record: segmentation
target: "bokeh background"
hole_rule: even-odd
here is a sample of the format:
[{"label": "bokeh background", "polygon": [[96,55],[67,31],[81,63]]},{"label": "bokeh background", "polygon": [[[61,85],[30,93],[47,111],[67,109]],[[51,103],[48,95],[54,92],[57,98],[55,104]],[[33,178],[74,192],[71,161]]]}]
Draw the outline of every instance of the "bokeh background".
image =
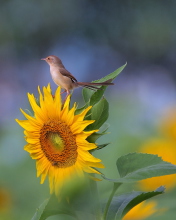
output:
[{"label": "bokeh background", "polygon": [[[176,1],[145,0],[141,1],[121,0],[52,0],[48,1],[42,0],[0,0],[0,219],[6,220],[31,219],[36,209],[49,195],[48,183],[40,185],[40,180],[36,178],[35,161],[31,160],[27,152],[22,149],[25,144],[23,137],[23,130],[17,124],[14,119],[24,119],[18,108],[29,109],[29,105],[26,94],[29,92],[37,95],[37,86],[46,86],[50,81],[53,91],[57,86],[52,82],[48,65],[40,59],[49,55],[56,55],[60,57],[68,70],[80,81],[90,81],[98,79],[110,73],[127,62],[127,66],[115,81],[115,86],[107,88],[106,96],[110,104],[110,116],[108,120],[110,133],[98,142],[112,142],[106,149],[96,152],[96,156],[102,159],[106,167],[104,173],[111,178],[118,177],[115,164],[116,159],[124,154],[136,151],[140,152],[140,147],[153,138],[163,138],[163,134],[158,127],[168,109],[172,109],[176,104],[176,12]],[[156,199],[159,208],[167,207],[167,211],[162,212],[162,216],[153,216],[147,219],[173,219],[176,214],[175,204],[176,192],[174,188]],[[103,198],[109,195],[109,188],[112,184],[102,181],[99,185]],[[81,93],[81,89],[76,89],[71,100],[83,104]],[[122,190],[140,190],[135,186],[126,185]],[[173,147],[172,155],[176,155]],[[176,180],[173,180],[173,185],[176,184]]]}]

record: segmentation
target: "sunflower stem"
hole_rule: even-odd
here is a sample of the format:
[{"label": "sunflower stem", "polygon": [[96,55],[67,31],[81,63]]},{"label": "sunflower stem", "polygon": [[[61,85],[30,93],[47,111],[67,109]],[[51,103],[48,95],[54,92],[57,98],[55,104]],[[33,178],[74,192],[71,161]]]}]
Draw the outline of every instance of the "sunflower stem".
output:
[{"label": "sunflower stem", "polygon": [[95,202],[95,206],[93,211],[95,216],[95,219],[98,220],[102,220],[101,210],[100,203],[99,195],[98,191],[97,182],[93,180],[90,179],[90,187],[93,198]]},{"label": "sunflower stem", "polygon": [[122,183],[114,183],[113,189],[110,195],[108,200],[104,211],[103,220],[106,220],[109,208],[112,200],[116,191],[119,187],[121,184]]}]

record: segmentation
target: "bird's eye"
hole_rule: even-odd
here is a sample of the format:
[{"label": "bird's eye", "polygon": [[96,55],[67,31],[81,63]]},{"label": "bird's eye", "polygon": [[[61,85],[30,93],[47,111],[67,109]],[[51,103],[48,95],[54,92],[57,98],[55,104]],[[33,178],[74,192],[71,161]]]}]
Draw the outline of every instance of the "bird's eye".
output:
[{"label": "bird's eye", "polygon": [[50,60],[49,56],[47,59]]}]

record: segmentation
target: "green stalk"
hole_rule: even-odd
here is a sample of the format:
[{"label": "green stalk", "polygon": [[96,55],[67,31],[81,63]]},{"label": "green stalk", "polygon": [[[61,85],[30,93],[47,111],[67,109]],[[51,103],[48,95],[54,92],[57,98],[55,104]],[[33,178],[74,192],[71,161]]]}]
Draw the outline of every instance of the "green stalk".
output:
[{"label": "green stalk", "polygon": [[106,220],[109,208],[112,200],[116,191],[119,187],[121,184],[122,183],[114,183],[113,189],[110,195],[108,200],[104,211],[103,220]]},{"label": "green stalk", "polygon": [[101,220],[102,218],[101,213],[100,209],[101,211],[99,196],[98,190],[97,183],[96,181],[90,179],[90,185],[92,196],[95,202],[95,206],[94,210],[95,218],[97,220]]}]

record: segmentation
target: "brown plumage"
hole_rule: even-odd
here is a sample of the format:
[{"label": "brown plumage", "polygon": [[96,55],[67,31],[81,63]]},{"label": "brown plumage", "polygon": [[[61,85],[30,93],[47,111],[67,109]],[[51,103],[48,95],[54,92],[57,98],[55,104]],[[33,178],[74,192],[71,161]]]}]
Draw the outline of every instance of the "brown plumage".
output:
[{"label": "brown plumage", "polygon": [[61,60],[56,56],[52,55],[42,59],[43,60],[44,60],[48,63],[50,67],[50,71],[53,81],[59,86],[64,89],[64,92],[67,92],[67,96],[66,97],[70,94],[70,91],[76,88],[81,86],[84,87],[94,90],[100,89],[96,86],[100,86],[104,85],[105,86],[109,85],[113,85],[115,84],[111,83],[112,79],[106,81],[101,83],[96,83],[78,82],[77,80],[64,66]]}]

